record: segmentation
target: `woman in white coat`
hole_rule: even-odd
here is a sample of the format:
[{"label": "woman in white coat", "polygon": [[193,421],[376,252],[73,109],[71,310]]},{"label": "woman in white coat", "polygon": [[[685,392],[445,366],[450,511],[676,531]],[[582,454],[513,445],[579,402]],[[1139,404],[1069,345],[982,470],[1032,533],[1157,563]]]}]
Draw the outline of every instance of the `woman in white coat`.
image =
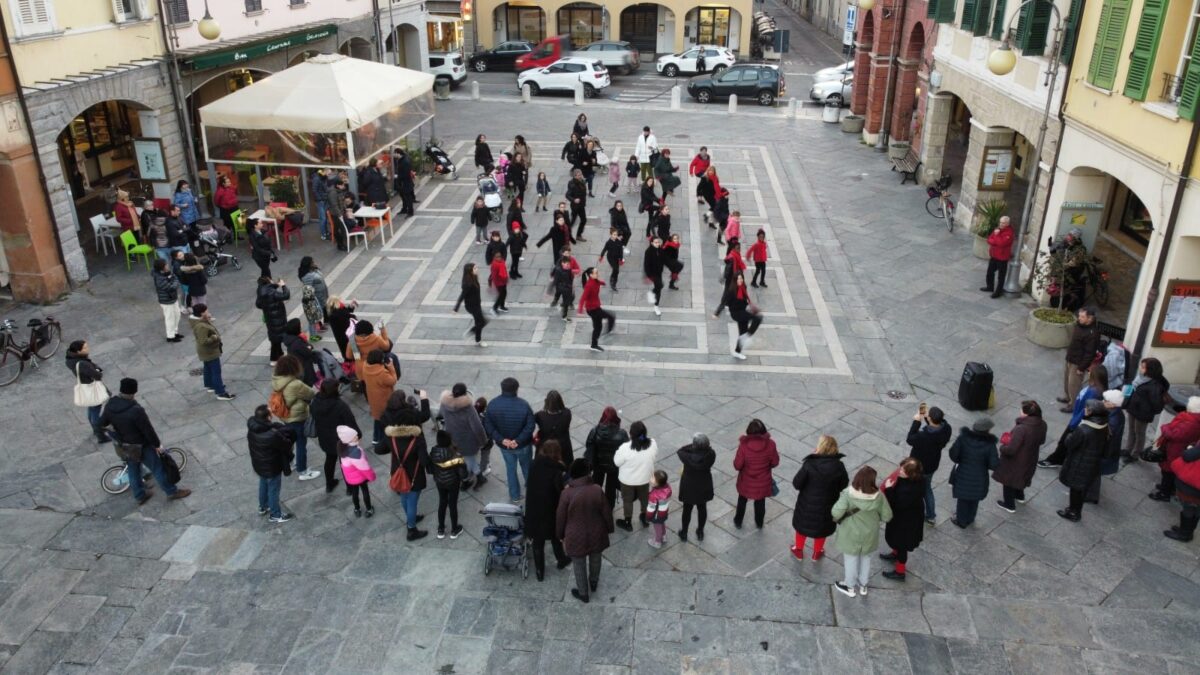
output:
[{"label": "woman in white coat", "polygon": [[629,429],[630,440],[619,447],[614,456],[614,463],[618,470],[624,519],[616,521],[616,525],[628,531],[632,530],[631,518],[635,499],[641,502],[640,520],[643,528],[648,526],[645,514],[648,502],[649,484],[653,475],[658,449],[655,441],[649,437],[644,422],[638,421],[632,424]]}]

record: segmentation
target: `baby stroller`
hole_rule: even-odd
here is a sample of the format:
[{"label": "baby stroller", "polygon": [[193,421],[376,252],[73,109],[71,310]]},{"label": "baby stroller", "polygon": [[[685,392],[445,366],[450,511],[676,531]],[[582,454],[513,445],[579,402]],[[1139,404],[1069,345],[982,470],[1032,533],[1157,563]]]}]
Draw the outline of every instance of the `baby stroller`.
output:
[{"label": "baby stroller", "polygon": [[485,205],[489,210],[489,219],[493,222],[500,222],[502,215],[502,199],[500,193],[500,187],[492,176],[485,174],[480,174],[477,180],[480,193],[484,200]]},{"label": "baby stroller", "polygon": [[346,364],[340,362],[327,348],[313,349],[313,359],[317,377],[316,384],[317,388],[326,379],[332,378],[339,382],[341,387],[348,387],[352,383],[353,368],[348,369]]},{"label": "baby stroller", "polygon": [[215,277],[219,272],[219,267],[226,264],[231,264],[234,269],[240,270],[242,266],[238,258],[234,255],[223,251],[223,244],[220,232],[215,228],[211,227],[197,233],[192,243],[193,249],[199,263],[205,266],[206,276]]},{"label": "baby stroller", "polygon": [[431,143],[427,143],[425,147],[425,154],[433,163],[434,172],[440,175],[449,175],[452,179],[456,179],[456,167],[447,154],[437,146]]},{"label": "baby stroller", "polygon": [[506,569],[520,568],[523,578],[527,578],[529,569],[529,549],[524,532],[524,520],[522,507],[507,503],[489,503],[479,512],[484,516],[487,523],[482,532],[487,547],[484,565],[484,574],[488,575],[494,566],[500,566]]}]

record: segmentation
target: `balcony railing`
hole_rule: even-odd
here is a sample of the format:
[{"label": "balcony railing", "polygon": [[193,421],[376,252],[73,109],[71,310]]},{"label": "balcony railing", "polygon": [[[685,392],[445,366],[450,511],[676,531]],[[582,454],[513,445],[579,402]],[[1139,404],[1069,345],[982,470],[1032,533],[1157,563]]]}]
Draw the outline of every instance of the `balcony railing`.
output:
[{"label": "balcony railing", "polygon": [[1171,103],[1178,103],[1181,95],[1183,80],[1181,78],[1169,73],[1163,73],[1163,87],[1161,97],[1163,100]]}]

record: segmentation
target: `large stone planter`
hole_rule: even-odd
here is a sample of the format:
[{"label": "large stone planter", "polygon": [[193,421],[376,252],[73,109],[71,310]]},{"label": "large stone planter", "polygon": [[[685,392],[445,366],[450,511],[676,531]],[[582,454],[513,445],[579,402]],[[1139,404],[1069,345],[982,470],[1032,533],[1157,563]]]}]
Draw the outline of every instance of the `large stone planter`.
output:
[{"label": "large stone planter", "polygon": [[973,236],[973,255],[977,258],[985,260],[990,259],[989,248],[986,238],[983,237],[977,236]]},{"label": "large stone planter", "polygon": [[840,123],[842,132],[857,134],[861,133],[865,124],[865,117],[851,114],[842,118]]},{"label": "large stone planter", "polygon": [[1047,348],[1058,349],[1067,347],[1070,343],[1073,329],[1074,321],[1059,324],[1043,320],[1035,316],[1036,309],[1030,312],[1027,322],[1027,337],[1033,343]]},{"label": "large stone planter", "polygon": [[889,158],[900,160],[904,158],[910,149],[911,143],[899,141],[890,143],[888,149]]}]

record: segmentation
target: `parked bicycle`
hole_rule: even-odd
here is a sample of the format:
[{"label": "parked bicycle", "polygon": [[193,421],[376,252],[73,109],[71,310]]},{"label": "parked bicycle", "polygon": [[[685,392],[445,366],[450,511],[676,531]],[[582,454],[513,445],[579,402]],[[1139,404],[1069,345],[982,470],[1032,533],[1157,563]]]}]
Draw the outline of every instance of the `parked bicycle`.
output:
[{"label": "parked bicycle", "polygon": [[[115,495],[124,493],[130,489],[130,482],[127,463],[123,462],[106,469],[101,478],[101,487],[106,493]],[[170,454],[182,473],[187,461],[187,455],[181,448],[173,447],[165,449],[163,454]],[[141,466],[143,482],[150,478],[151,472],[143,463]]]},{"label": "parked bicycle", "polygon": [[953,215],[955,206],[948,191],[952,179],[949,174],[945,174],[932,186],[927,189],[928,198],[925,206],[928,213],[935,218],[944,220],[949,232],[953,232]]},{"label": "parked bicycle", "polygon": [[1084,273],[1086,282],[1091,288],[1091,292],[1085,300],[1094,299],[1096,305],[1102,308],[1108,308],[1110,299],[1109,286],[1109,272],[1102,267],[1103,260],[1095,256],[1091,256],[1086,264]]},{"label": "parked bicycle", "polygon": [[49,359],[57,352],[61,344],[62,336],[61,325],[52,317],[48,316],[43,319],[31,318],[26,325],[30,330],[28,342],[20,343],[15,336],[17,325],[13,320],[5,320],[0,327],[0,386],[5,386],[15,381],[23,372],[26,362],[30,362],[34,368],[38,367],[38,361],[31,358],[35,356],[41,360]]}]

